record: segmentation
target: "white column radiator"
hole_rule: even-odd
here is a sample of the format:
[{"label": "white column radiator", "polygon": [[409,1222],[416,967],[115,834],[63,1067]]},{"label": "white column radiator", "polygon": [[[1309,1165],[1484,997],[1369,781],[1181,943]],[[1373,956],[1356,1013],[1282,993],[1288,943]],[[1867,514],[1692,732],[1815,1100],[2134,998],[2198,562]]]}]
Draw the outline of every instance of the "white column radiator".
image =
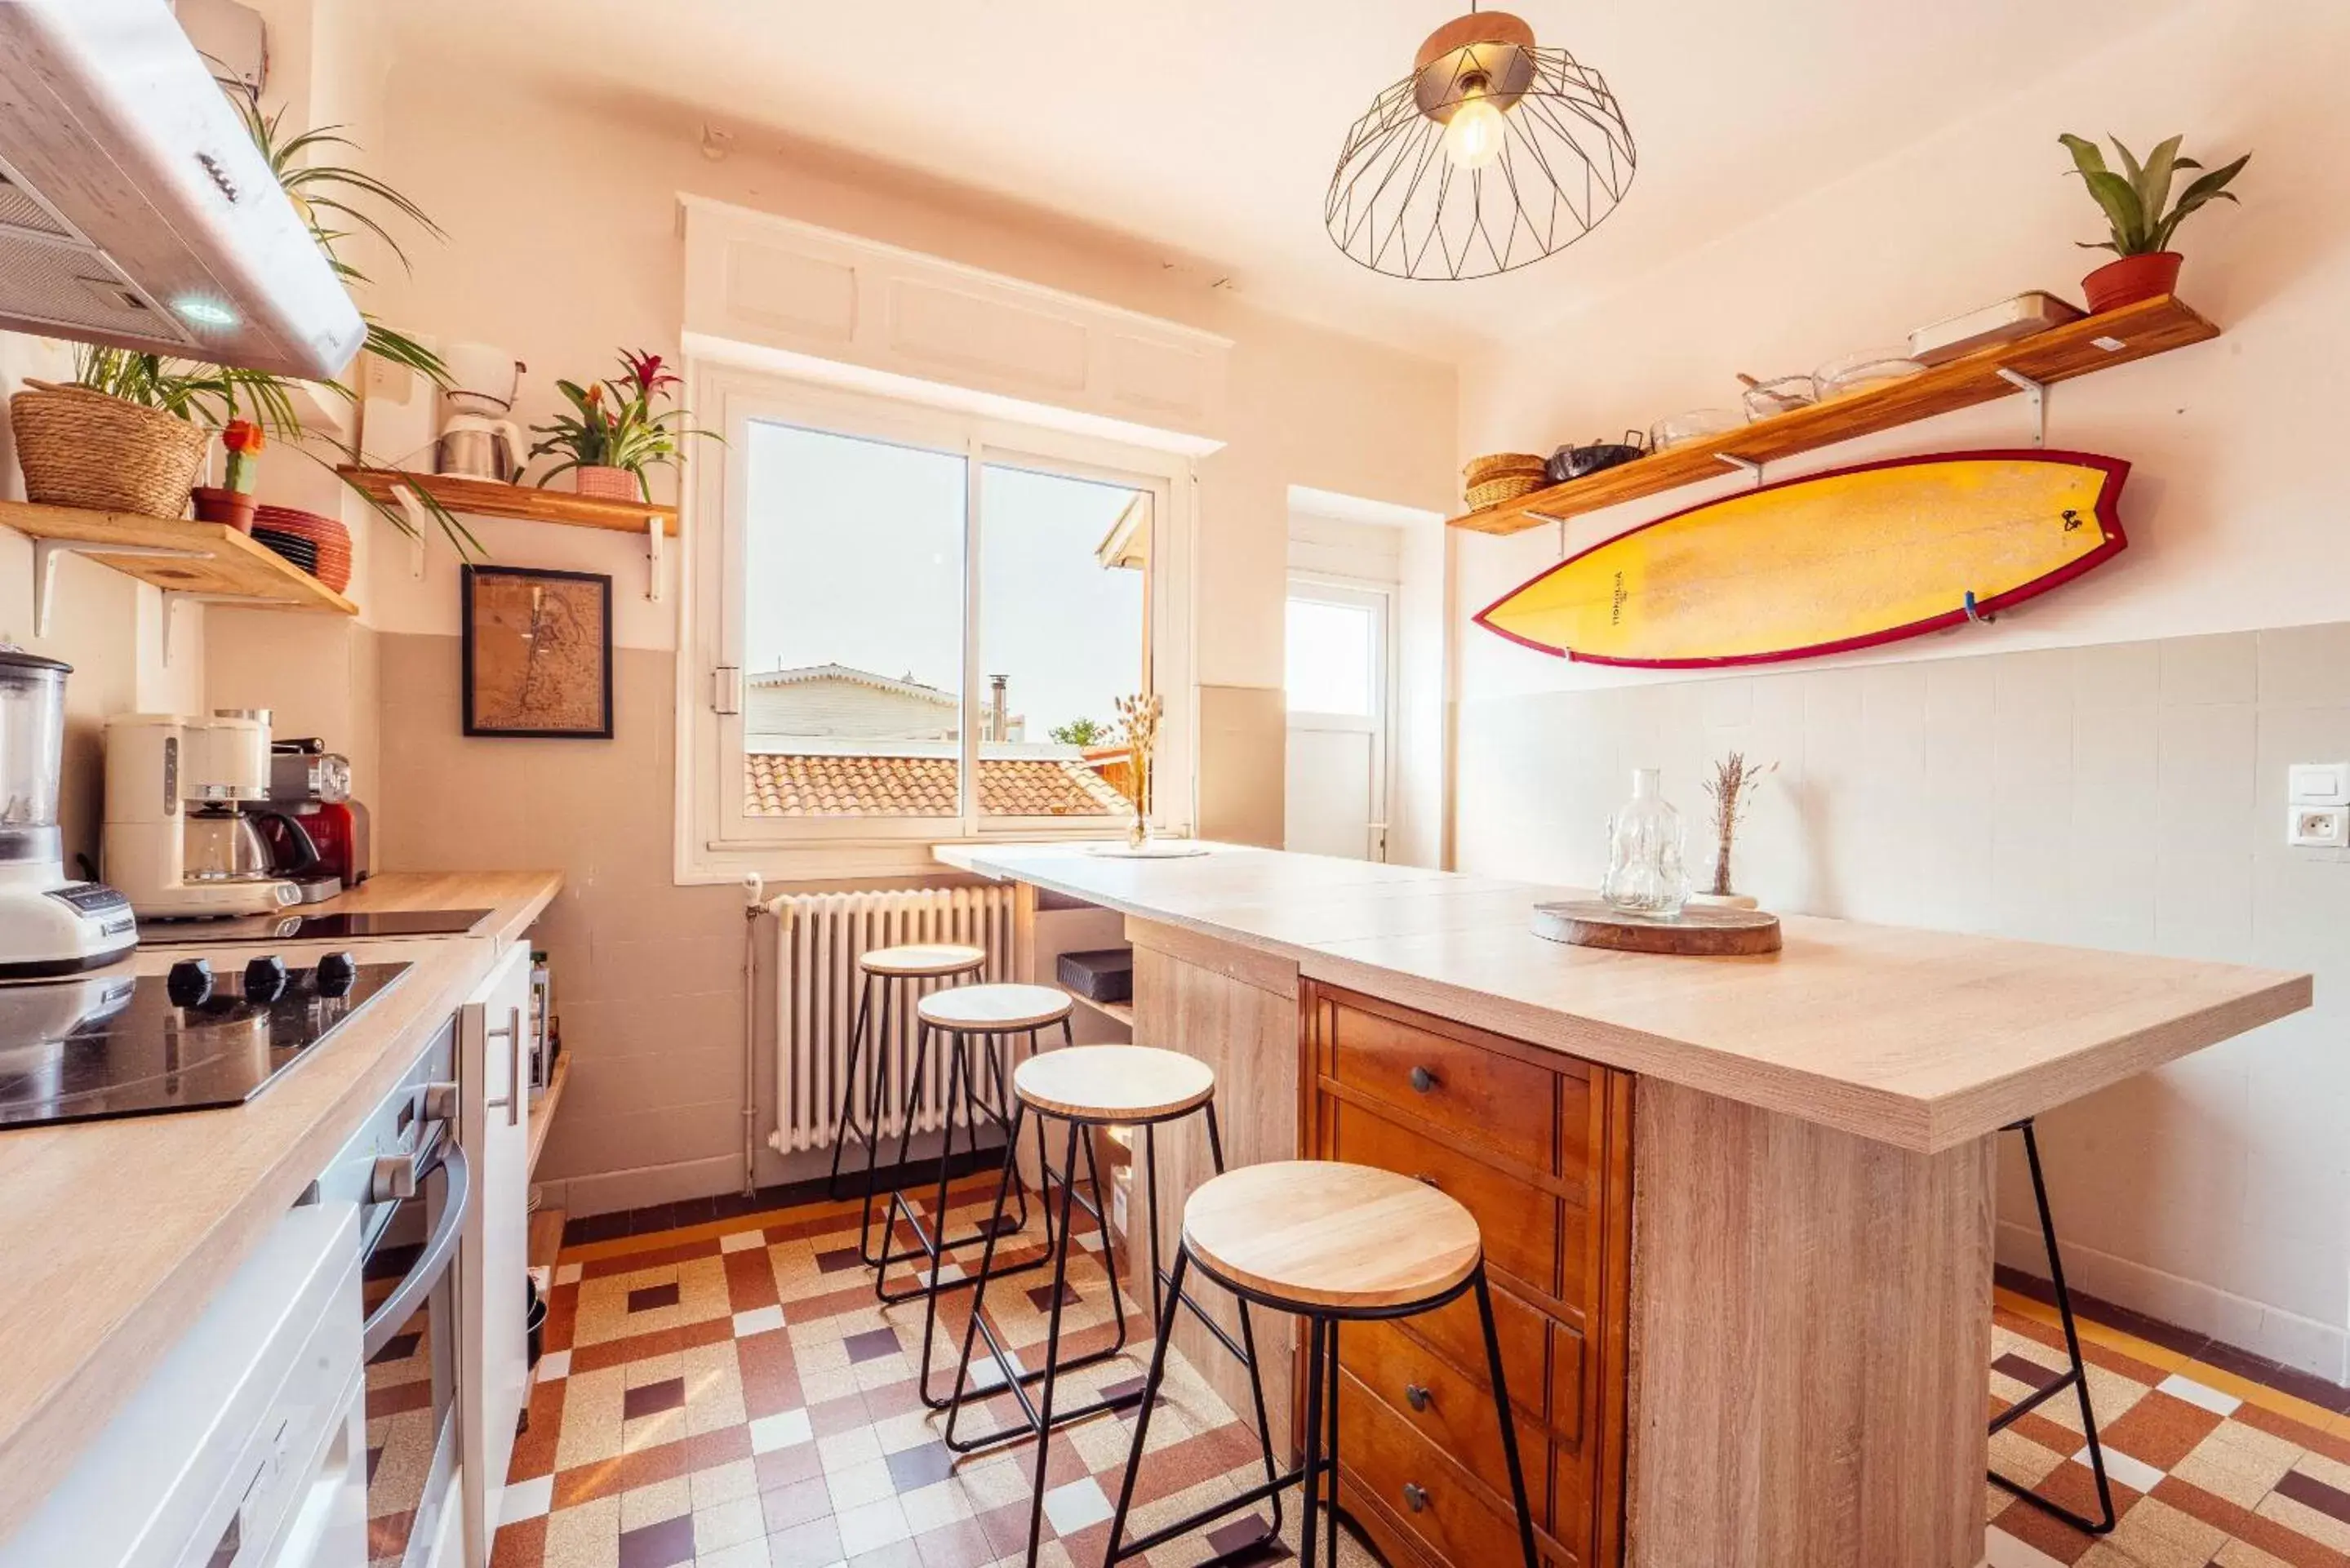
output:
[{"label": "white column radiator", "polygon": [[[862,979],[858,962],[862,953],[878,948],[918,942],[956,942],[984,948],[990,956],[985,970],[954,983],[1008,981],[1013,948],[1014,891],[1008,885],[955,888],[788,895],[769,900],[764,908],[775,916],[776,1124],[769,1146],[785,1154],[829,1145],[841,1100]],[[902,1086],[912,1060],[916,1032],[910,981],[889,981],[898,992],[888,1037],[879,1042],[891,1063],[891,1084]],[[934,1041],[917,1133],[941,1127],[948,1065]],[[894,1137],[899,1129],[902,1093],[893,1086],[892,1103],[883,1108],[882,1129]],[[858,1064],[860,1093],[870,1084],[870,1055]],[[879,1033],[879,986],[877,981],[873,1026]]]}]

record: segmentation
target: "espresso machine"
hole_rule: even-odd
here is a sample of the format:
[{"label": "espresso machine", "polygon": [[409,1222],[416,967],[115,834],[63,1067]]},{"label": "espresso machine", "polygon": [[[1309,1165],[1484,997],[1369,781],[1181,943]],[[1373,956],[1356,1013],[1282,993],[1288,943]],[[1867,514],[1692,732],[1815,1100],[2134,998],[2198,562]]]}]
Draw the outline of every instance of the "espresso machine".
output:
[{"label": "espresso machine", "polygon": [[57,815],[64,745],[64,691],[70,666],[0,645],[0,981],[61,976],[110,963],[130,954],[139,940],[132,907],[116,888],[67,877]]},{"label": "espresso machine", "polygon": [[357,885],[371,874],[371,831],[367,807],[350,795],[351,768],[348,758],[328,751],[324,741],[314,737],[273,742],[270,797],[276,809],[258,823],[279,870],[301,885],[304,903],[317,902]]},{"label": "espresso machine", "polygon": [[119,714],[106,722],[106,782],[101,868],[141,918],[172,919],[249,915],[272,911],[301,901],[301,888],[279,871],[255,817],[267,814],[271,776],[269,714],[266,710],[217,710],[209,720],[162,714]]}]

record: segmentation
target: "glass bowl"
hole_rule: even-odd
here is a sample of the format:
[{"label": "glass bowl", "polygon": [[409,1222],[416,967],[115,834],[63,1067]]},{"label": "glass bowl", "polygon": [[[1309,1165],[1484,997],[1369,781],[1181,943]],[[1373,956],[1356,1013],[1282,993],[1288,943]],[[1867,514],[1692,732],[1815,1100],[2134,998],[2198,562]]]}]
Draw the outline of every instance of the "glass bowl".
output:
[{"label": "glass bowl", "polygon": [[1798,374],[1778,377],[1766,380],[1751,382],[1742,397],[1748,421],[1762,420],[1817,402],[1820,394],[1818,382],[1814,376]]},{"label": "glass bowl", "polygon": [[1736,430],[1745,422],[1738,414],[1719,408],[1706,408],[1682,411],[1660,420],[1650,429],[1650,451],[1661,451]]},{"label": "glass bowl", "polygon": [[1928,367],[1899,350],[1879,348],[1846,356],[1821,367],[1815,374],[1820,400],[1844,396],[1921,373]]}]

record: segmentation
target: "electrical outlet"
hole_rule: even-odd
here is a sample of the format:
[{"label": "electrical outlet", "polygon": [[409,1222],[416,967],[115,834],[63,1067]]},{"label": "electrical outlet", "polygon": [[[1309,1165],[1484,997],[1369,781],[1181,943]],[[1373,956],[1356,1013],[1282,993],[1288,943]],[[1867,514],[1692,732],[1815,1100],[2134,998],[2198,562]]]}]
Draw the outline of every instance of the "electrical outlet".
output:
[{"label": "electrical outlet", "polygon": [[2300,846],[2340,848],[2350,846],[2350,805],[2297,805],[2289,808],[2289,844]]}]

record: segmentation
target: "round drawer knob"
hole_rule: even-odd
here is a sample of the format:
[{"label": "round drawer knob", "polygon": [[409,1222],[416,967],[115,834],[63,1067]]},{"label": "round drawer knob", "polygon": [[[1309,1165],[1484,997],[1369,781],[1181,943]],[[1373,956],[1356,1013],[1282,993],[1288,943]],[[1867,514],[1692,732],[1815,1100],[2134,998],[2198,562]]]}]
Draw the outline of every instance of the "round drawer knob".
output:
[{"label": "round drawer knob", "polygon": [[1416,1483],[1407,1482],[1402,1486],[1402,1497],[1409,1509],[1414,1512],[1425,1511],[1430,1501],[1427,1490]]},{"label": "round drawer knob", "polygon": [[1411,1409],[1416,1412],[1425,1412],[1430,1407],[1432,1397],[1429,1388],[1416,1384],[1406,1386],[1405,1397]]},{"label": "round drawer knob", "polygon": [[1410,1070],[1409,1080],[1412,1089],[1422,1094],[1431,1093],[1438,1085],[1440,1079],[1425,1066],[1416,1065]]}]

